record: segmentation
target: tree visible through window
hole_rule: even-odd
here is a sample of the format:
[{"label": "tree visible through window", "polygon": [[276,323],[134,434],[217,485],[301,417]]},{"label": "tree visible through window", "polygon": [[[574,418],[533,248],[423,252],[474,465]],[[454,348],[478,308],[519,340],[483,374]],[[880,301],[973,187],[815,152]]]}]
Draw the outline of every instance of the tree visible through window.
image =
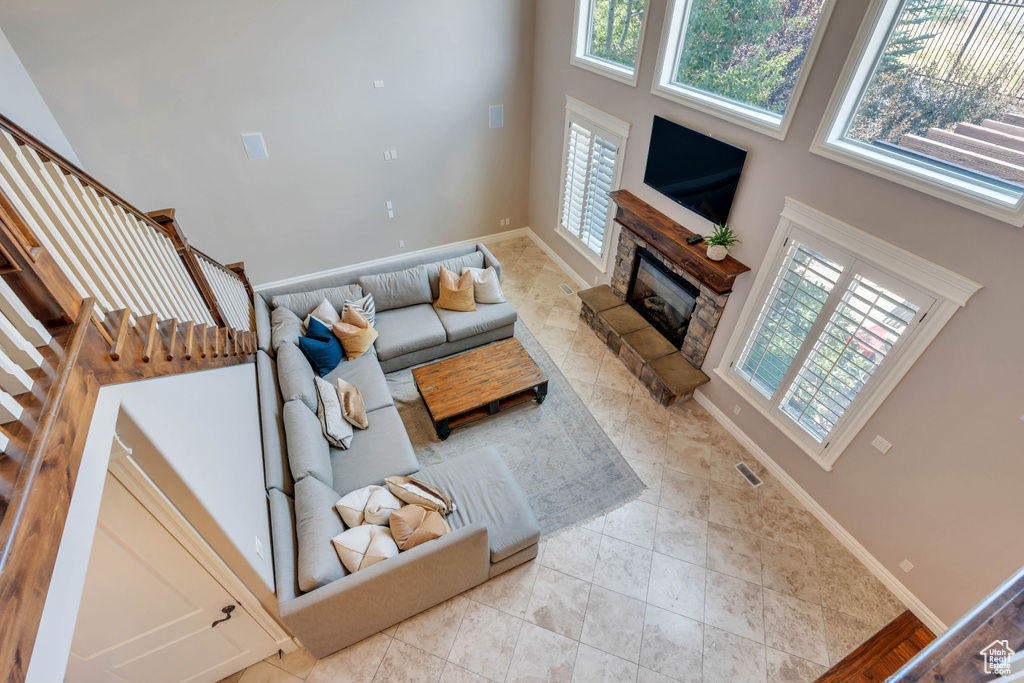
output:
[{"label": "tree visible through window", "polygon": [[631,70],[635,69],[643,23],[644,0],[589,0],[593,2],[590,14],[589,36],[587,52],[588,56],[600,59],[624,66]]},{"label": "tree visible through window", "polygon": [[692,0],[685,22],[677,30],[685,30],[673,78],[675,83],[723,97],[781,116],[785,112],[798,79],[821,15],[824,0]]}]

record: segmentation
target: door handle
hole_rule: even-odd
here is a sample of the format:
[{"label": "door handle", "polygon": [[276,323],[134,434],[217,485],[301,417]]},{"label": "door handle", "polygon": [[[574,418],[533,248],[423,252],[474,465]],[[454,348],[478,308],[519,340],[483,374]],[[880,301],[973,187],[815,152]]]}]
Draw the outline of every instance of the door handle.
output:
[{"label": "door handle", "polygon": [[211,628],[215,627],[219,624],[228,620],[232,618],[232,613],[236,607],[235,605],[230,605],[222,608],[221,612],[226,615],[222,619],[215,621],[211,624]]}]

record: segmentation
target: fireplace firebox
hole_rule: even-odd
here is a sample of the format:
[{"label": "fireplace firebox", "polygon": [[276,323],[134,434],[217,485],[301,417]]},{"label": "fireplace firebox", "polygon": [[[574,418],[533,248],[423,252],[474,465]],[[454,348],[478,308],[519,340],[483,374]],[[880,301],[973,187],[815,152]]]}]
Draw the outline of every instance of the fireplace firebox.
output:
[{"label": "fireplace firebox", "polygon": [[637,253],[626,301],[644,318],[678,349],[683,345],[700,290],[692,284],[669,270],[646,249],[640,248]]}]

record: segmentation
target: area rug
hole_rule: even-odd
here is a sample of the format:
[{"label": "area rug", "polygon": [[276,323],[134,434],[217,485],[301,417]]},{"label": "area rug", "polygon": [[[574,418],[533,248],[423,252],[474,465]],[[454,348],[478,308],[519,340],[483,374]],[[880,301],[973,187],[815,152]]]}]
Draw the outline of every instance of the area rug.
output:
[{"label": "area rug", "polygon": [[531,401],[454,430],[447,440],[439,441],[424,403],[416,388],[410,368],[386,375],[390,390],[421,465],[428,466],[487,445],[495,446],[523,489],[539,522],[543,537],[589,521],[638,497],[645,486],[596,421],[547,353],[522,323],[517,322],[514,334],[549,379],[548,395],[543,405]]}]

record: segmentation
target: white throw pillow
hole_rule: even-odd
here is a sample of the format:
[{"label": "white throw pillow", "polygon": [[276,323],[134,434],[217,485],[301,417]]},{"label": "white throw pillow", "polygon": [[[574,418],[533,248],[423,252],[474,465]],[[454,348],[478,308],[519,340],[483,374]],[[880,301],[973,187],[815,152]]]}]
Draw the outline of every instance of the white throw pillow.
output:
[{"label": "white throw pillow", "polygon": [[319,377],[314,377],[315,388],[317,397],[317,407],[316,414],[321,424],[323,433],[330,445],[342,449],[347,449],[353,438],[353,427],[344,417],[340,399],[334,386]]},{"label": "white throw pillow", "polygon": [[338,501],[335,506],[346,525],[351,528],[366,524],[387,526],[392,512],[402,507],[402,502],[387,489],[377,485],[370,485],[347,494]]},{"label": "white throw pillow", "polygon": [[496,271],[492,266],[485,269],[468,267],[464,267],[461,274],[464,275],[468,272],[472,273],[474,288],[474,295],[475,301],[479,303],[492,304],[502,303],[506,301],[501,290],[499,279]]},{"label": "white throw pillow", "polygon": [[314,317],[320,320],[329,330],[335,322],[340,322],[341,318],[337,311],[325,296],[321,303],[304,319],[302,324],[303,332],[307,331],[310,318]]},{"label": "white throw pillow", "polygon": [[353,573],[373,565],[388,558],[398,555],[399,550],[388,527],[369,525],[362,525],[347,530],[331,539],[340,559],[347,570]]}]

